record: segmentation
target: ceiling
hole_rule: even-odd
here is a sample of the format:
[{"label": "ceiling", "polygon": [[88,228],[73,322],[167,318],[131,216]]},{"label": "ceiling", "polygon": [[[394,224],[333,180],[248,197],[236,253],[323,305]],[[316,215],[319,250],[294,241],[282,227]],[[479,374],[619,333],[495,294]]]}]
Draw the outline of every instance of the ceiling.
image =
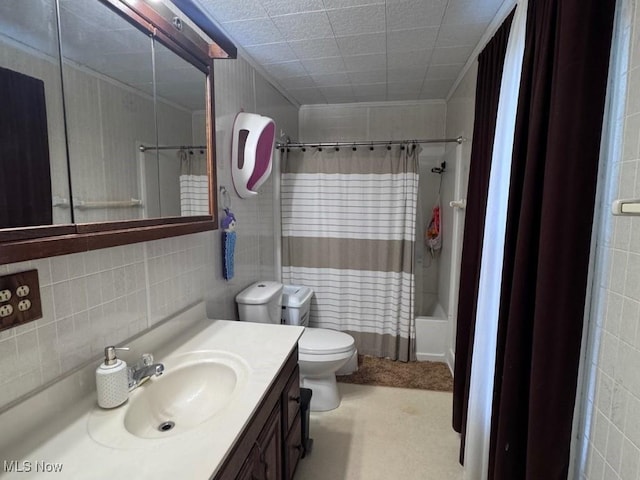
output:
[{"label": "ceiling", "polygon": [[442,99],[446,97],[465,64],[499,10],[504,0],[194,0],[215,23],[289,95],[301,104],[312,104],[429,99]]}]

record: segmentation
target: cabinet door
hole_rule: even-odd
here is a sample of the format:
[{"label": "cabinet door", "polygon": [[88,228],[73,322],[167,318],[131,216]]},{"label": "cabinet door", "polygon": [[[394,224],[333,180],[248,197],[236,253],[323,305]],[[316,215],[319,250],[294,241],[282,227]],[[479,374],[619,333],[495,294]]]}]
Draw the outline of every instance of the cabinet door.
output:
[{"label": "cabinet door", "polygon": [[236,480],[261,480],[263,477],[256,476],[259,471],[259,450],[257,446],[252,449],[250,454],[246,460],[239,474],[237,475]]},{"label": "cabinet door", "polygon": [[295,420],[293,426],[290,431],[286,441],[286,452],[285,465],[286,479],[289,480],[293,478],[297,465],[302,453],[302,440],[301,417],[299,414]]},{"label": "cabinet door", "polygon": [[258,440],[259,448],[259,461],[257,466],[260,474],[257,478],[268,480],[281,480],[282,476],[282,441],[281,426],[280,405],[278,405],[272,414]]},{"label": "cabinet door", "polygon": [[299,374],[299,368],[297,367],[291,376],[283,393],[284,418],[286,422],[285,434],[289,432],[300,410],[300,397]]}]

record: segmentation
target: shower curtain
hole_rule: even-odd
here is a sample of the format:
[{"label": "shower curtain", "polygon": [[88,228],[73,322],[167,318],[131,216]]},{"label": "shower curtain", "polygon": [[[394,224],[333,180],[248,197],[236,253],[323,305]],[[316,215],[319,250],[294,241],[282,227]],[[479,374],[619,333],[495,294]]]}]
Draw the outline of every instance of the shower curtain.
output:
[{"label": "shower curtain", "polygon": [[181,167],[181,171],[179,180],[180,184],[180,203],[182,216],[209,215],[208,178],[207,174],[206,155],[205,151],[188,151],[181,149],[177,154],[180,160]]},{"label": "shower curtain", "polygon": [[283,283],[310,286],[315,293],[311,306],[310,322],[312,326],[346,331],[354,337],[359,353],[406,361],[415,360],[414,267],[415,231],[418,179],[417,149],[411,146],[395,148],[324,149],[304,152],[293,150],[283,160],[281,195],[282,207],[282,233]]}]

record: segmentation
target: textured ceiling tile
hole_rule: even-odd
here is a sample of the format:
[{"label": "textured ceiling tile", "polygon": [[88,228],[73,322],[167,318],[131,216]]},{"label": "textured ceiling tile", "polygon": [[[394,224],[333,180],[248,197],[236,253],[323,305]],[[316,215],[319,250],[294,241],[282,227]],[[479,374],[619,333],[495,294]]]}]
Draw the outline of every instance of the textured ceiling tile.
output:
[{"label": "textured ceiling tile", "polygon": [[329,57],[325,58],[311,59],[301,61],[306,70],[309,74],[319,74],[340,72],[344,72],[346,69],[342,57]]},{"label": "textured ceiling tile", "polygon": [[340,96],[344,97],[349,96],[353,96],[353,88],[349,85],[342,85],[340,86],[328,86],[319,88],[322,93],[326,96]]},{"label": "textured ceiling tile", "polygon": [[420,98],[427,99],[440,99],[445,98],[454,82],[453,80],[426,80],[420,93]]},{"label": "textured ceiling tile", "polygon": [[386,0],[323,0],[324,5],[327,9],[344,8],[348,7],[365,5],[380,4],[384,4]]},{"label": "textured ceiling tile", "polygon": [[333,33],[326,12],[313,12],[276,16],[272,17],[273,21],[285,38],[290,41],[332,37]]},{"label": "textured ceiling tile", "polygon": [[471,24],[459,25],[442,25],[439,32],[436,47],[470,46],[476,46],[486,29],[486,24]]},{"label": "textured ceiling tile", "polygon": [[438,65],[443,64],[466,63],[474,48],[473,46],[465,46],[461,47],[443,47],[435,48],[431,60],[431,64]]},{"label": "textured ceiling tile", "polygon": [[[396,100],[416,98],[444,98],[499,8],[504,0],[199,0],[212,19],[220,23],[233,41],[245,50],[282,87],[302,104],[354,101]],[[126,52],[126,40],[120,51],[114,53]],[[85,0],[74,0],[84,7]]]},{"label": "textured ceiling tile", "polygon": [[342,72],[337,73],[313,74],[312,77],[314,81],[319,87],[336,86],[350,85],[349,77],[346,73]]},{"label": "textured ceiling tile", "polygon": [[389,70],[387,79],[389,83],[402,82],[421,82],[424,80],[427,70],[426,65],[422,67],[408,67],[392,69]]},{"label": "textured ceiling tile", "polygon": [[429,26],[439,26],[446,8],[447,0],[433,0],[426,2],[419,0],[402,0],[404,1],[391,2],[387,4],[387,28],[390,30],[400,30],[412,28],[417,28]]},{"label": "textured ceiling tile", "polygon": [[428,27],[422,28],[388,32],[387,49],[388,53],[403,52],[431,49],[435,46],[435,42],[438,35],[438,27]]},{"label": "textured ceiling tile", "polygon": [[464,64],[454,64],[450,65],[431,65],[428,70],[426,78],[429,80],[439,80],[450,79],[455,80],[459,74]]},{"label": "textured ceiling tile", "polygon": [[389,92],[387,95],[387,101],[402,101],[413,100],[418,98],[419,94],[414,91],[403,91],[401,92]]},{"label": "textured ceiling tile", "polygon": [[246,52],[256,61],[261,64],[280,63],[282,62],[296,60],[297,56],[288,44],[284,42],[272,43],[245,47]]},{"label": "textured ceiling tile", "polygon": [[387,73],[386,69],[384,70],[365,71],[357,72],[347,72],[349,78],[353,84],[369,84],[386,83],[387,79]]},{"label": "textured ceiling tile", "polygon": [[308,74],[301,62],[296,60],[297,61],[293,61],[264,65],[265,70],[271,74],[278,79],[301,76]]},{"label": "textured ceiling tile", "polygon": [[403,82],[393,83],[389,82],[388,85],[387,92],[390,94],[402,93],[411,92],[417,97],[422,87],[423,83],[422,81],[415,81],[413,82]]},{"label": "textured ceiling tile", "polygon": [[396,52],[388,55],[387,64],[389,69],[404,68],[410,66],[420,66],[424,65],[426,67],[431,57],[432,49],[427,50],[418,50],[406,52]]},{"label": "textured ceiling tile", "polygon": [[443,24],[460,24],[489,23],[495,16],[503,0],[486,0],[482,1],[472,0],[450,0],[443,20]]},{"label": "textured ceiling tile", "polygon": [[243,46],[257,45],[261,44],[282,42],[284,39],[279,30],[269,18],[264,19],[236,21],[224,23],[223,27],[236,42]]},{"label": "textured ceiling tile", "polygon": [[387,68],[387,59],[385,54],[367,54],[365,55],[361,55],[345,56],[343,57],[347,70],[351,72],[357,72],[378,70]]},{"label": "textured ceiling tile", "polygon": [[314,11],[324,10],[324,6],[322,0],[297,0],[293,1],[289,0],[262,0],[262,5],[268,14],[272,16]]},{"label": "textured ceiling tile", "polygon": [[327,100],[328,103],[352,103],[356,101],[356,98],[352,90],[339,90],[343,87],[324,87],[320,89],[323,95]]},{"label": "textured ceiling tile", "polygon": [[262,18],[268,17],[267,12],[262,6],[260,0],[234,0],[232,3],[227,0],[206,0],[201,3],[205,10],[209,13],[221,23],[237,20],[244,20]]},{"label": "textured ceiling tile", "polygon": [[384,5],[370,5],[365,6],[328,10],[327,12],[335,36],[357,35],[359,34],[385,32],[385,9]]},{"label": "textured ceiling tile", "polygon": [[304,76],[282,78],[279,82],[281,86],[287,89],[292,89],[311,88],[317,86],[309,74]]},{"label": "textured ceiling tile", "polygon": [[366,34],[341,37],[336,38],[342,55],[348,56],[381,53],[386,53],[386,35],[383,33],[375,33],[373,34]]},{"label": "textured ceiling tile", "polygon": [[340,51],[337,43],[334,38],[322,38],[320,39],[293,41],[289,42],[290,47],[300,59],[308,59],[324,57],[340,56]]},{"label": "textured ceiling tile", "polygon": [[310,104],[327,103],[326,99],[319,89],[315,88],[307,88],[303,89],[292,89],[288,91],[300,104]]},{"label": "textured ceiling tile", "polygon": [[386,83],[363,83],[361,84],[354,85],[354,92],[356,97],[377,96],[386,96],[386,91],[387,87]]}]

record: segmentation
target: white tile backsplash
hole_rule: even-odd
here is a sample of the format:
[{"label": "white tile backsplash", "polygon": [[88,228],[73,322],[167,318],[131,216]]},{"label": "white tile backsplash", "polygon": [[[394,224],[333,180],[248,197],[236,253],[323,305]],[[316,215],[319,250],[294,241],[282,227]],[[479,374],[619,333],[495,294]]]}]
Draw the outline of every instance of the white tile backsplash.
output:
[{"label": "white tile backsplash", "polygon": [[234,296],[254,280],[275,278],[272,191],[272,181],[267,182],[257,198],[242,200],[234,192],[230,174],[230,132],[235,115],[242,110],[271,116],[279,127],[296,140],[298,132],[298,111],[242,59],[216,62],[216,122],[218,170],[218,184],[226,186],[232,197],[232,209],[239,219],[235,277],[230,282],[222,279],[220,256],[220,231],[213,231],[94,251],[54,257],[0,266],[0,274],[14,273],[34,268],[38,269],[44,318],[29,324],[0,333],[0,408],[38,387],[57,378],[89,360],[98,357],[107,345],[116,344],[153,325],[162,319],[198,301],[208,300],[208,315],[217,318],[235,319],[237,315]]}]

